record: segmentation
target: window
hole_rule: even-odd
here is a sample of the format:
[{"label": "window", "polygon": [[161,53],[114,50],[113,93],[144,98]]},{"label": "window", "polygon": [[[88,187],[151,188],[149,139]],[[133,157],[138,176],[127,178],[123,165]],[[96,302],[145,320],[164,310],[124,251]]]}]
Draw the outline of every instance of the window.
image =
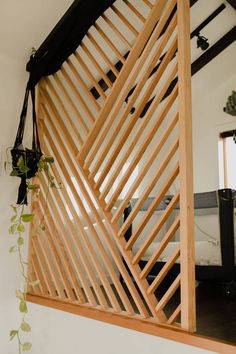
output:
[{"label": "window", "polygon": [[219,149],[219,176],[220,188],[227,188],[236,189],[236,165],[235,167],[236,161],[236,130],[231,130],[233,131],[228,131],[220,134]]}]

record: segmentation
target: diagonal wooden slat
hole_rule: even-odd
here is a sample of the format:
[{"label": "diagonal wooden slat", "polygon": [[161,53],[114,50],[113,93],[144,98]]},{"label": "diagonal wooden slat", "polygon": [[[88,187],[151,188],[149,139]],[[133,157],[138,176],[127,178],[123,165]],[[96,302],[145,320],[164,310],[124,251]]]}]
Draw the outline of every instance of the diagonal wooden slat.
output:
[{"label": "diagonal wooden slat", "polygon": [[[103,307],[108,308],[108,306],[105,298],[102,292],[99,284],[95,276],[94,277],[94,272],[93,272],[89,262],[81,245],[79,242],[76,242],[76,246],[77,246],[80,252],[82,262],[87,272],[89,280],[90,281],[92,285],[94,290],[96,291],[96,295],[100,303]],[[92,291],[91,293],[89,289],[88,291],[89,284],[87,280],[88,285],[86,290],[85,291],[85,292],[89,292],[91,299],[91,297]],[[55,206],[55,204],[54,203],[54,208],[51,209],[56,213],[57,213]],[[86,281],[85,277],[84,279],[83,277],[83,283],[87,282]],[[82,233],[80,228],[80,230],[80,236]],[[95,302],[92,303],[95,304],[96,302],[96,300],[94,298]],[[69,225],[69,222],[67,218],[67,222]],[[74,236],[77,237],[78,237],[78,235]],[[67,246],[68,248],[68,244],[67,242]]]},{"label": "diagonal wooden slat", "polygon": [[156,290],[158,286],[162,281],[166,275],[180,255],[180,251],[179,247],[177,247],[172,254],[169,259],[164,266],[158,275],[152,283],[148,290],[148,293],[152,293]]},{"label": "diagonal wooden slat", "polygon": [[[148,88],[142,96],[141,102],[138,105],[134,113],[130,119],[127,127],[125,131],[121,137],[120,136],[119,142],[112,152],[112,153],[108,160],[96,185],[96,188],[99,188],[110,169],[114,161],[117,157],[119,152],[133,130],[137,121],[137,119],[142,111],[146,101],[147,101],[154,90],[156,85],[164,71],[170,60],[169,56],[172,56],[175,50],[176,46],[176,41],[174,41],[173,45],[163,61],[157,72],[153,76]],[[106,145],[105,151],[101,151],[101,158],[97,161],[92,173],[90,174],[90,178],[94,177],[99,167],[109,151],[113,143],[118,131],[120,130],[128,116],[129,110],[126,108],[120,119],[117,127],[109,140]],[[170,75],[169,80],[166,80],[164,86],[161,90],[160,95],[158,95],[159,103],[168,88],[173,76],[173,72],[176,73],[177,71],[177,66]],[[144,84],[143,80],[140,80],[132,96],[134,100],[136,96],[136,92],[140,92]],[[149,73],[146,73],[148,78]]]},{"label": "diagonal wooden slat", "polygon": [[[56,266],[60,275],[61,275],[62,284],[64,291],[65,291],[68,298],[73,301],[75,298],[71,285],[68,280],[68,278],[64,268],[65,266],[67,269],[67,262],[64,261],[63,263],[54,243],[53,240],[52,231],[54,236],[56,231],[52,226],[52,223],[48,220],[47,228],[42,232],[41,233],[41,239],[45,238],[44,242],[48,244],[51,250],[52,256],[54,258]],[[40,223],[43,217],[43,210],[45,210],[45,206],[43,204],[41,211],[39,208],[35,209],[38,221]],[[44,220],[48,219],[48,216],[45,216]],[[51,229],[48,228],[50,227]]]},{"label": "diagonal wooden slat", "polygon": [[101,16],[105,21],[112,29],[117,35],[121,40],[127,47],[129,49],[133,48],[132,47],[132,46],[127,39],[122,33],[119,29],[119,28],[116,27],[106,14],[104,14]]},{"label": "diagonal wooden slat", "polygon": [[[126,281],[126,283],[132,295],[134,300],[135,300],[140,311],[143,315],[147,316],[147,312],[144,307],[140,305],[139,297],[135,288],[127,275],[128,275],[127,271],[120,256],[118,257],[117,258],[118,254],[116,250],[110,241],[109,242],[110,247],[112,254],[113,252],[113,257],[115,257],[117,266],[119,266],[122,275]],[[54,133],[57,134],[57,141],[60,142],[60,145],[63,146],[63,143],[58,134],[59,133]],[[61,166],[64,162],[58,156],[58,160]],[[108,236],[104,229],[103,228],[104,235],[108,241]],[[54,146],[54,152],[56,152],[56,150],[55,146],[51,140],[51,145]],[[72,165],[72,170],[73,168],[75,174],[77,175],[76,171],[73,164]],[[99,216],[97,214],[96,216],[96,211],[94,209],[94,213],[98,220]],[[47,132],[47,128],[45,128],[45,133]],[[51,119],[51,124],[53,124],[52,121]],[[110,268],[111,267],[107,268],[110,269]]]},{"label": "diagonal wooden slat", "polygon": [[[177,94],[176,90],[168,101],[164,109],[160,113],[156,120],[156,124],[155,124],[144,142],[139,149],[135,157],[130,164],[126,173],[122,178],[122,180],[116,190],[112,195],[106,207],[107,212],[112,208],[119,195],[121,191],[135,167],[142,157],[149,145],[171,106],[175,97],[175,93]],[[101,198],[105,198],[116,178],[127,160],[129,155],[135,147],[139,140],[145,127],[145,124],[148,124],[151,114],[147,114],[147,117],[145,117],[145,121],[143,121],[138,131],[135,135],[123,156],[121,157],[118,165],[116,168],[115,172],[113,172],[107,184],[101,194]],[[155,103],[153,100],[153,105],[156,105],[156,103],[161,101],[161,98],[168,85],[168,79],[167,83],[156,97]],[[170,76],[170,81],[173,73],[174,74],[175,70]],[[161,138],[163,143],[164,138]],[[165,135],[166,140],[168,136]],[[99,181],[95,184],[98,185]],[[150,107],[151,111],[153,108]]]},{"label": "diagonal wooden slat", "polygon": [[[161,254],[164,250],[168,244],[170,240],[171,240],[178,229],[180,224],[180,219],[181,218],[177,217],[171,226],[168,231],[163,238],[155,252],[153,254],[150,258],[145,266],[142,271],[140,276],[142,277],[146,277],[150,271],[153,266],[154,266],[156,261],[157,261]],[[128,242],[127,244],[127,248],[128,250],[131,246],[132,248],[132,242]]]},{"label": "diagonal wooden slat", "polygon": [[[130,53],[126,61],[126,64],[123,68],[118,78],[115,83],[107,101],[95,123],[93,128],[89,135],[85,145],[83,147],[77,157],[79,161],[84,161],[90,150],[94,142],[95,138],[101,129],[117,98],[117,93],[121,92],[120,98],[116,108],[120,110],[121,106],[125,100],[130,89],[134,82],[136,75],[133,75],[130,79],[129,74],[133,68],[133,66],[138,59],[142,52],[141,58],[146,59],[150,49],[155,42],[155,39],[152,32],[159,18],[165,5],[165,0],[159,0],[154,6],[148,17],[148,18],[142,30],[138,35],[137,40]],[[151,34],[152,33],[152,35],[146,47],[145,46]],[[143,60],[139,60],[139,66],[142,61]],[[144,52],[143,50],[144,46],[145,47]],[[126,82],[127,76],[128,80]]]},{"label": "diagonal wooden slat", "polygon": [[[140,198],[133,209],[129,216],[123,224],[119,231],[119,236],[123,236],[124,234],[130,226],[140,209],[141,205],[143,204],[147,197],[154,184],[157,182],[168,164],[173,155],[176,151],[178,147],[178,141],[176,141],[172,146],[167,155],[166,158],[161,165],[158,170],[151,182],[153,185],[148,185]],[[158,205],[164,197],[167,192],[179,173],[179,164],[177,163],[173,170],[171,172],[167,180],[163,186],[161,190],[155,199],[155,204]]]},{"label": "diagonal wooden slat", "polygon": [[[154,298],[151,303],[150,300],[146,297],[147,304],[148,303],[150,302],[150,311],[151,309],[153,312],[153,314],[156,318],[156,314],[152,309],[154,304],[153,305]],[[141,309],[142,313],[144,313],[146,312],[138,299],[136,301],[138,307]],[[131,289],[132,293],[136,296],[133,298],[137,298],[137,294],[135,293],[133,288],[131,287]],[[59,156],[58,155],[58,160],[61,166],[63,163],[63,161],[61,161]],[[60,145],[62,146],[63,144],[62,140],[61,142],[59,135],[57,140],[60,141]],[[144,282],[147,289],[148,285],[148,284]],[[146,296],[145,294],[145,292],[143,289],[143,295]],[[47,132],[47,127],[45,127],[45,132]],[[129,261],[131,264],[131,259],[129,256]],[[138,267],[136,267],[137,271],[140,271]],[[130,282],[130,281],[128,282],[129,286],[131,286]],[[66,171],[64,171],[64,175],[66,175]],[[53,144],[52,140],[51,142],[51,146]],[[137,278],[138,282],[139,280],[138,275]],[[160,319],[161,318],[161,314],[159,314]],[[74,168],[73,164],[71,167],[72,168]],[[54,152],[56,151],[54,147]],[[81,186],[82,188],[82,184],[80,184]],[[75,170],[74,173],[76,173]],[[56,132],[55,133],[56,135]],[[78,179],[78,176],[77,177]]]},{"label": "diagonal wooden slat", "polygon": [[[139,60],[135,66],[135,70],[133,70],[131,77],[126,84],[124,92],[116,106],[116,108],[110,117],[105,129],[103,129],[100,139],[94,143],[85,165],[86,168],[88,168],[92,161],[101,144],[105,137],[108,133],[110,126],[115,117],[119,112],[127,96],[132,85],[147,59],[149,54],[161,32],[164,25],[167,20],[169,15],[174,7],[175,1],[173,0],[168,7],[164,15],[160,20],[153,32]],[[129,100],[123,114],[124,118],[129,113],[134,103],[137,96],[142,88],[145,81],[148,77],[152,69],[152,61],[151,63],[151,69],[149,66],[144,74],[143,79],[139,83],[138,87],[136,87],[135,91]],[[160,47],[157,48],[157,52],[153,59],[154,64],[162,50],[163,47],[166,43],[173,28],[171,27],[168,33],[162,40]],[[115,133],[122,127],[119,124]],[[106,148],[106,152],[102,152],[106,154],[108,150]],[[86,145],[89,144],[87,140]],[[134,62],[135,63],[137,59],[135,59]],[[163,65],[164,69],[165,67],[164,63]],[[102,112],[101,114],[102,118],[103,116]],[[94,129],[98,129],[95,126]],[[174,24],[173,20],[172,27]],[[126,59],[129,60],[130,58]]]},{"label": "diagonal wooden slat", "polygon": [[129,30],[135,35],[133,36],[138,36],[138,32],[135,28],[130,22],[122,13],[115,5],[112,5],[111,8],[118,16]]},{"label": "diagonal wooden slat", "polygon": [[159,311],[163,309],[174,294],[179,287],[180,285],[180,275],[178,275],[175,280],[171,285],[165,294],[159,302],[157,306],[156,310]]},{"label": "diagonal wooden slat", "polygon": [[[135,255],[133,261],[133,263],[138,263],[138,262],[142,257],[164,224],[173,211],[180,198],[180,194],[178,192],[172,199],[164,211],[162,215],[155,225],[153,229],[150,233],[149,235],[143,243],[139,250]],[[132,236],[136,241],[142,231],[145,227],[147,223],[150,219],[158,204],[159,204],[159,200],[154,199],[153,203],[150,206],[145,216],[138,226]]]},{"label": "diagonal wooden slat", "polygon": [[[46,295],[50,294],[49,293],[45,279],[42,271],[41,270],[40,265],[38,261],[37,256],[36,257],[37,250],[32,253],[31,260],[34,271],[35,275],[36,273],[36,277],[35,279],[39,280],[40,284],[41,294],[46,296]],[[32,245],[32,249],[34,250],[34,245]]]},{"label": "diagonal wooden slat", "polygon": [[[79,54],[77,50],[75,53],[75,58],[78,62],[81,67],[85,72],[88,77],[91,81],[93,85],[96,89],[102,99],[105,100],[107,96],[106,96],[104,92],[97,82],[96,78],[92,75],[91,71],[85,63],[80,54]],[[102,70],[95,60],[93,56],[91,54],[83,44],[83,42],[81,46],[81,47],[87,55],[93,64],[94,62],[95,68],[96,66],[103,76],[104,74]],[[107,83],[109,88],[109,84],[111,87],[111,83]],[[106,80],[105,76],[104,75],[104,80]]]},{"label": "diagonal wooden slat", "polygon": [[[116,311],[120,311],[120,308],[116,298],[115,297],[108,281],[103,271],[97,258],[97,256],[95,252],[88,241],[88,240],[83,231],[83,227],[84,226],[80,225],[80,236],[82,236],[87,246],[90,255],[97,273],[99,276],[108,296],[108,297],[115,308]],[[107,308],[108,306],[99,286],[92,272],[89,268],[89,266],[87,263],[87,270],[90,275],[95,290],[96,288],[96,294],[99,300],[99,301],[104,308]],[[90,220],[89,219],[86,214],[86,212],[81,202],[80,203],[80,209],[86,219],[89,226],[92,233],[95,233],[95,231]],[[68,181],[70,188],[73,188],[72,184]],[[80,249],[80,255],[81,253],[81,247]],[[51,140],[51,144],[52,146],[52,142]],[[78,248],[78,244],[77,242],[77,246]]]},{"label": "diagonal wooden slat", "polygon": [[177,319],[180,314],[181,310],[181,303],[172,314],[169,318],[167,322],[169,324],[173,324]]}]

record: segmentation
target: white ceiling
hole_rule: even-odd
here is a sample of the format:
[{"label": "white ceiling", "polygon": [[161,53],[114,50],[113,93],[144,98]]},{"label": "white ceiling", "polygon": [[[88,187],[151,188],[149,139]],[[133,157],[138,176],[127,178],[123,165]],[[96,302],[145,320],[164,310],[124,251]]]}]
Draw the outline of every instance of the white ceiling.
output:
[{"label": "white ceiling", "polygon": [[[14,59],[20,61],[27,62],[32,47],[37,48],[51,31],[54,26],[74,0],[0,0],[0,54]],[[236,13],[230,5],[226,2],[227,9],[207,26],[202,32],[203,35],[209,38],[209,42],[212,44],[222,37],[235,23]],[[200,0],[191,8],[191,27],[192,31],[224,1],[218,0]],[[192,40],[192,56],[194,60],[199,54],[199,48],[197,51],[195,40]]]},{"label": "white ceiling", "polygon": [[45,38],[73,1],[74,0],[0,0],[0,54],[21,61],[27,61],[32,47],[38,47]]}]

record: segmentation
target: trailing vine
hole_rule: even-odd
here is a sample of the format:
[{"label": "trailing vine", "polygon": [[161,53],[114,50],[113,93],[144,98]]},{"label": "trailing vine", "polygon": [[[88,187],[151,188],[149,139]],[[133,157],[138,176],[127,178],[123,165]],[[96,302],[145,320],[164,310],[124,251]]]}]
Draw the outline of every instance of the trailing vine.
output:
[{"label": "trailing vine", "polygon": [[[10,330],[10,341],[16,339],[18,344],[18,353],[20,354],[23,352],[30,351],[32,347],[31,343],[27,341],[23,341],[22,337],[31,331],[31,327],[26,318],[28,313],[27,298],[27,292],[28,286],[34,287],[40,284],[39,279],[29,280],[28,275],[28,263],[23,259],[22,248],[25,244],[27,225],[34,220],[34,214],[27,212],[25,203],[24,202],[26,198],[22,198],[24,199],[21,204],[10,205],[13,213],[10,220],[10,225],[8,231],[9,235],[15,236],[15,244],[12,245],[9,250],[10,253],[16,253],[18,257],[20,271],[23,281],[22,287],[15,292],[16,296],[19,301],[19,311],[22,316],[19,326],[15,329]],[[50,166],[54,161],[53,156],[42,155],[37,165],[38,171],[35,175],[36,179],[41,173],[45,174],[47,181],[47,190],[45,200],[45,209],[42,218],[41,218],[36,232],[42,232],[46,230],[46,227],[44,223],[45,214],[48,208],[47,199],[50,188],[62,188],[61,182],[57,185],[54,178],[50,170]],[[7,171],[9,166],[12,170],[11,170],[10,176],[19,176],[25,174],[30,170],[23,156],[20,156],[17,163],[17,168],[13,168],[12,163],[7,154],[7,159],[5,162],[5,170]],[[26,196],[32,193],[39,197],[40,189],[40,185],[31,180],[33,178],[26,178]]]}]

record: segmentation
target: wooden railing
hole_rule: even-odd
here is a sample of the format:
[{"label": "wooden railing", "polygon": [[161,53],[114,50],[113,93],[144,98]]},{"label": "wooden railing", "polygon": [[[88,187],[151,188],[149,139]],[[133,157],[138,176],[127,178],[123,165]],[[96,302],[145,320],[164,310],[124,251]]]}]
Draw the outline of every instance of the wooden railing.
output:
[{"label": "wooden railing", "polygon": [[[38,111],[40,132],[44,153],[54,155],[56,163],[51,167],[56,180],[63,182],[64,188],[48,193],[46,179],[40,178],[41,192],[38,200],[33,202],[33,212],[37,217],[30,233],[29,264],[29,278],[41,280],[37,287],[29,288],[29,298],[39,297],[48,304],[49,299],[61,303],[61,308],[66,309],[66,304],[74,305],[78,309],[100,310],[101,320],[105,312],[128,318],[140,319],[144,325],[148,322],[176,327],[189,331],[195,331],[193,211],[191,144],[191,100],[189,30],[189,0],[140,0],[138,7],[135,0],[118,0],[95,22],[74,54],[69,57],[58,73],[41,80],[38,91]],[[153,271],[163,252],[177,237],[179,241],[154,277]],[[173,196],[163,212],[157,212],[158,207],[168,193]],[[37,225],[45,210],[47,200],[47,210],[44,220],[46,228],[38,234]],[[123,213],[135,195],[136,201],[129,215],[123,221]],[[177,77],[178,79],[169,96],[162,100],[171,83]],[[153,97],[152,103],[142,119],[139,118],[146,104]],[[147,198],[152,200],[145,213],[139,213]],[[120,73],[113,64],[118,58],[123,64]],[[106,74],[110,69],[116,77],[113,83]],[[171,273],[176,262],[180,265],[178,273]],[[109,89],[104,92],[99,83],[103,80]],[[95,99],[90,88],[96,89],[99,98]],[[156,64],[160,64],[154,75],[149,76]],[[127,232],[132,226],[132,234],[127,239]]]}]

